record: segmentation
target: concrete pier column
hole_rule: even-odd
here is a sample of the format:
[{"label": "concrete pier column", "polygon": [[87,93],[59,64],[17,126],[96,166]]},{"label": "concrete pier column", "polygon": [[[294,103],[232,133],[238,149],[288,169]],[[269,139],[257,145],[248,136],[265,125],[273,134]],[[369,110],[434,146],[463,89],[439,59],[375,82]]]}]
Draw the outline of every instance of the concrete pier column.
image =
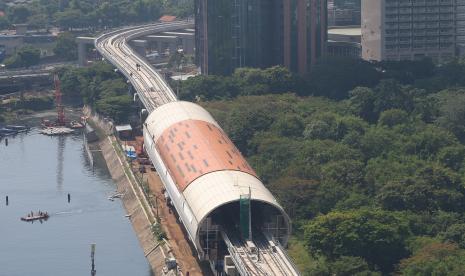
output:
[{"label": "concrete pier column", "polygon": [[130,42],[132,43],[133,48],[140,56],[145,58],[146,56],[146,51],[148,44],[147,40],[134,40]]},{"label": "concrete pier column", "polygon": [[91,37],[78,37],[77,36],[76,41],[78,45],[78,64],[81,66],[86,66],[87,64],[87,60],[86,49],[87,45],[92,45],[93,47],[95,39]]},{"label": "concrete pier column", "polygon": [[169,49],[170,55],[172,55],[176,52],[178,48],[177,47],[177,43],[171,42],[169,44]]},{"label": "concrete pier column", "polygon": [[194,39],[190,38],[183,37],[185,38],[182,38],[183,49],[185,54],[189,55],[193,55],[194,53],[195,44]]},{"label": "concrete pier column", "polygon": [[86,57],[86,44],[84,43],[78,43],[78,62],[79,66],[85,66],[87,62]]},{"label": "concrete pier column", "polygon": [[163,42],[160,41],[157,43],[158,47],[158,51],[159,55],[162,55],[164,53]]}]

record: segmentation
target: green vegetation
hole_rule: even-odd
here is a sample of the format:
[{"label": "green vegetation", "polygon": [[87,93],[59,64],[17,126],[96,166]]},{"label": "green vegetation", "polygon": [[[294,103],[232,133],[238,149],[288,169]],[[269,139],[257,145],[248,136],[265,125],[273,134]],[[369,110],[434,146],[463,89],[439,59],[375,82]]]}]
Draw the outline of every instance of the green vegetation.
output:
[{"label": "green vegetation", "polygon": [[159,242],[161,242],[164,241],[162,240],[167,238],[166,234],[161,227],[161,225],[159,222],[155,222],[157,223],[152,224],[151,229],[153,235],[156,239]]},{"label": "green vegetation", "polygon": [[129,93],[129,88],[124,79],[120,74],[116,73],[113,66],[107,63],[99,62],[90,67],[82,68],[66,68],[60,69],[59,74],[64,95],[65,100],[75,102],[81,102],[92,107],[98,112],[113,119],[118,123],[124,122],[128,122],[130,116],[134,110],[133,100]]},{"label": "green vegetation", "polygon": [[35,65],[37,65],[40,61],[40,50],[31,46],[25,46],[20,49],[12,56],[8,58],[4,61],[5,66],[10,69],[11,68],[29,67]]},{"label": "green vegetation", "polygon": [[[341,80],[334,84],[334,79],[317,74],[303,80],[278,67],[263,70],[253,69],[240,69],[231,76],[199,76],[182,83],[181,95],[184,99],[197,100],[211,112],[252,165],[270,190],[275,194],[294,221],[294,238],[291,243],[290,252],[305,275],[384,275],[394,273],[405,275],[463,275],[465,250],[465,120],[465,63],[456,61],[436,67],[428,61],[372,64],[362,64],[370,72],[376,71],[372,79],[347,82],[339,67],[345,67],[348,61],[329,61],[334,70],[323,69]],[[311,84],[321,79],[320,90]]]},{"label": "green vegetation", "polygon": [[150,21],[155,21],[163,14],[168,13],[182,17],[186,17],[193,14],[193,1],[186,1],[144,0],[108,0],[104,1],[84,0],[72,0],[68,1],[52,0],[34,0],[32,4],[24,5],[17,5],[7,8],[6,6],[0,7],[5,10],[7,17],[0,20],[0,27],[7,27],[11,24],[26,23],[37,29],[46,28],[53,26],[57,26],[63,29],[70,30],[76,28],[95,28],[112,27],[126,24]]},{"label": "green vegetation", "polygon": [[19,115],[30,114],[33,112],[46,110],[54,108],[54,98],[51,94],[38,96],[36,95],[21,95],[17,98],[11,98],[7,100],[0,101],[0,123],[5,122],[9,122],[13,121],[18,118]]},{"label": "green vegetation", "polygon": [[75,41],[75,37],[74,35],[70,33],[65,32],[59,34],[54,48],[53,50],[56,56],[57,56],[65,60],[76,60],[78,55],[77,52],[77,45]]}]

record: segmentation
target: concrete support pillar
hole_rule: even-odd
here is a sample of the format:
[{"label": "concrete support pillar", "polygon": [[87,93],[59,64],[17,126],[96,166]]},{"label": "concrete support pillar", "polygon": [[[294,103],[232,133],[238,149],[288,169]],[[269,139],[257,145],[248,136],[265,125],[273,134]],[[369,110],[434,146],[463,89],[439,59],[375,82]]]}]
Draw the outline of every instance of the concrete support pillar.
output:
[{"label": "concrete support pillar", "polygon": [[87,64],[86,46],[88,45],[92,45],[93,47],[95,39],[91,37],[78,37],[76,38],[76,42],[78,45],[78,62],[80,66],[86,66]]},{"label": "concrete support pillar", "polygon": [[87,62],[86,49],[86,44],[84,43],[78,43],[78,62],[79,66],[86,66]]},{"label": "concrete support pillar", "polygon": [[188,38],[182,38],[183,49],[185,54],[189,55],[193,55],[194,53],[195,44],[194,39]]},{"label": "concrete support pillar", "polygon": [[136,52],[137,53],[142,57],[146,57],[146,51],[148,44],[147,40],[135,40],[131,41],[133,48]]},{"label": "concrete support pillar", "polygon": [[145,57],[146,55],[146,48],[144,47],[138,46],[134,46],[134,48],[133,48],[137,54],[138,54],[142,57]]},{"label": "concrete support pillar", "polygon": [[170,41],[169,46],[170,55],[173,55],[177,50],[177,43],[173,42],[171,42]]}]

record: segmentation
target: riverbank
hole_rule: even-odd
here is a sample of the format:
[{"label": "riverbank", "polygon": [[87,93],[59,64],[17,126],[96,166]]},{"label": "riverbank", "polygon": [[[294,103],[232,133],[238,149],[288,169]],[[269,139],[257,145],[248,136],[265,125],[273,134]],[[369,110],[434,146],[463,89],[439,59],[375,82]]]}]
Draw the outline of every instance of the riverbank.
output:
[{"label": "riverbank", "polygon": [[[3,140],[0,144],[0,216],[2,220],[1,230],[2,234],[0,256],[1,275],[15,276],[32,275],[57,275],[78,276],[90,274],[90,244],[96,243],[96,263],[97,275],[126,276],[126,275],[145,276],[153,275],[132,227],[122,203],[116,201],[112,202],[106,198],[115,193],[115,184],[108,172],[101,154],[95,154],[95,167],[91,166],[83,149],[83,137],[79,132],[65,136],[50,137],[39,134],[37,128],[33,128],[27,133],[22,133],[8,138],[8,146]],[[30,223],[19,220],[23,215],[41,210],[49,213],[50,217],[47,221]],[[8,206],[5,201],[5,196],[9,197]],[[70,194],[69,202],[66,194]]]},{"label": "riverbank", "polygon": [[[135,175],[130,165],[127,161],[116,138],[112,134],[112,126],[97,116],[91,114],[89,109],[84,108],[84,112],[89,118],[101,137],[99,144],[111,174],[118,187],[118,192],[125,195],[121,198],[146,257],[156,275],[183,275],[188,272],[192,275],[211,275],[208,266],[201,267],[195,256],[195,251],[191,248],[187,237],[177,219],[175,212],[169,208],[164,200],[163,185],[157,173],[147,169],[148,172],[142,175]],[[168,271],[166,263],[168,259],[176,260],[178,268]],[[164,239],[159,240],[160,236]]]},{"label": "riverbank", "polygon": [[131,222],[140,244],[149,263],[155,275],[163,275],[162,272],[166,255],[162,248],[162,244],[156,240],[152,232],[152,226],[155,222],[155,218],[153,214],[141,197],[140,192],[136,186],[132,177],[129,169],[125,167],[121,157],[118,153],[118,149],[114,147],[115,139],[109,136],[100,140],[99,145],[111,175],[117,186],[118,193],[124,194],[121,198],[122,202]]}]

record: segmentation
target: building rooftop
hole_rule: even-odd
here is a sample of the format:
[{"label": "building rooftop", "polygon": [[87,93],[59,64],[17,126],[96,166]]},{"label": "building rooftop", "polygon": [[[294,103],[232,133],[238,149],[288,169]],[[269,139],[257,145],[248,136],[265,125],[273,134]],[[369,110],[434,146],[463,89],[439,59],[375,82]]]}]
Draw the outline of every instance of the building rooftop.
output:
[{"label": "building rooftop", "polygon": [[115,128],[117,132],[128,131],[132,131],[132,127],[128,124],[129,125],[121,125],[115,126]]},{"label": "building rooftop", "polygon": [[172,22],[176,20],[178,18],[175,16],[169,15],[165,15],[163,16],[158,20],[161,22]]}]

